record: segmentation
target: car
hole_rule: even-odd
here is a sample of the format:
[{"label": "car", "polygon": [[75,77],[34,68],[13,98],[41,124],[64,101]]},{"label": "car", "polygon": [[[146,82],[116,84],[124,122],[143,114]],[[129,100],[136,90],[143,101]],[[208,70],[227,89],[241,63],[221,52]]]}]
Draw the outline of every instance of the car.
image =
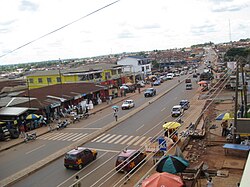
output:
[{"label": "car", "polygon": [[138,87],[145,87],[145,84],[147,84],[143,81],[138,81],[137,84]]},{"label": "car", "polygon": [[121,105],[122,110],[129,109],[136,106],[135,105],[135,104],[133,100],[129,99],[130,100],[125,100],[122,105],[122,107]]},{"label": "car", "polygon": [[177,105],[173,106],[173,107],[171,111],[172,118],[173,117],[177,117],[183,114],[184,109],[183,109],[181,105]]},{"label": "car", "polygon": [[64,157],[64,166],[68,169],[76,169],[81,170],[83,167],[84,166],[96,159],[97,155],[97,151],[93,149],[92,150],[87,148],[82,147],[78,147],[66,153]]},{"label": "car", "polygon": [[188,100],[181,100],[179,104],[181,105],[184,110],[187,110],[190,106],[190,104]]},{"label": "car", "polygon": [[129,173],[127,172],[129,172],[136,167],[137,167],[145,161],[146,155],[146,153],[137,150],[131,149],[125,149],[127,150],[123,150],[117,157],[117,159],[115,165],[116,171],[121,172]]},{"label": "car", "polygon": [[155,95],[156,95],[156,89],[152,88],[149,88],[145,90],[144,95],[146,97],[151,97]]},{"label": "car", "polygon": [[186,90],[192,90],[192,83],[186,83]]},{"label": "car", "polygon": [[161,81],[159,80],[157,80],[153,82],[153,86],[159,86],[161,83]]},{"label": "car", "polygon": [[174,75],[173,73],[168,73],[166,77],[169,81],[170,80],[173,79]]}]

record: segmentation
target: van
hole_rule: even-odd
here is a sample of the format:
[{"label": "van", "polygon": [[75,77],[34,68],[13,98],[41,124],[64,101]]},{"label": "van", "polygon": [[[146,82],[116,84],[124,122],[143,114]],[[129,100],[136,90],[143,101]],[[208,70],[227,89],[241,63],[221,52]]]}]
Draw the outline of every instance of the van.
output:
[{"label": "van", "polygon": [[137,150],[127,149],[129,150],[124,150],[118,155],[115,166],[116,167],[116,171],[120,172],[124,172],[127,173],[131,171],[131,170],[139,165],[143,162],[146,157],[146,153],[141,152]]},{"label": "van", "polygon": [[183,114],[183,109],[181,105],[177,105],[173,106],[173,107],[171,111],[171,113],[172,117],[177,117]]}]

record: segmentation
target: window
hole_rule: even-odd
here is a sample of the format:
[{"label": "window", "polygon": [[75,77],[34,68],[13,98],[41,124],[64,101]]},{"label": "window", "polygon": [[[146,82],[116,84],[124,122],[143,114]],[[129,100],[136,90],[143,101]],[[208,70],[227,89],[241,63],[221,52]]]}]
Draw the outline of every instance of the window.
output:
[{"label": "window", "polygon": [[33,78],[30,78],[29,81],[29,83],[34,83],[34,82]]},{"label": "window", "polygon": [[146,66],[147,71],[149,68],[149,66]]},{"label": "window", "polygon": [[142,67],[142,71],[144,72],[144,67]]},{"label": "window", "polygon": [[61,82],[61,78],[59,77],[55,78],[57,79],[57,82]]},{"label": "window", "polygon": [[53,82],[51,80],[51,78],[47,78],[47,82],[49,83]]},{"label": "window", "polygon": [[43,83],[42,78],[38,78],[38,83],[42,83],[42,81]]}]

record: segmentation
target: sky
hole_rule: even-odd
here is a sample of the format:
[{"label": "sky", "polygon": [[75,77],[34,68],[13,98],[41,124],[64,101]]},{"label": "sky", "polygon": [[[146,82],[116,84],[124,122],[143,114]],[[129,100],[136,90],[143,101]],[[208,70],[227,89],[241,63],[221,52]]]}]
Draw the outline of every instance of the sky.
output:
[{"label": "sky", "polygon": [[[220,43],[250,38],[250,0],[142,0],[51,0],[0,0],[0,65],[16,64],[23,63],[74,58],[81,58],[112,54],[127,52],[133,52],[159,50],[188,47],[192,45],[208,42]],[[106,6],[108,6],[96,12],[95,11]]]}]

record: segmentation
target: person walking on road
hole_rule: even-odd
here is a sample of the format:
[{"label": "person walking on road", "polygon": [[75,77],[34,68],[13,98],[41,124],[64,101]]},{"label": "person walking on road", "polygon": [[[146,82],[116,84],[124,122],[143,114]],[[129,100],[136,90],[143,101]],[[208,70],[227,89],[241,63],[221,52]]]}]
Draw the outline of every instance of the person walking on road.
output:
[{"label": "person walking on road", "polygon": [[118,114],[118,109],[115,109],[114,111],[114,115],[116,122],[118,120],[118,116],[117,112]]}]

